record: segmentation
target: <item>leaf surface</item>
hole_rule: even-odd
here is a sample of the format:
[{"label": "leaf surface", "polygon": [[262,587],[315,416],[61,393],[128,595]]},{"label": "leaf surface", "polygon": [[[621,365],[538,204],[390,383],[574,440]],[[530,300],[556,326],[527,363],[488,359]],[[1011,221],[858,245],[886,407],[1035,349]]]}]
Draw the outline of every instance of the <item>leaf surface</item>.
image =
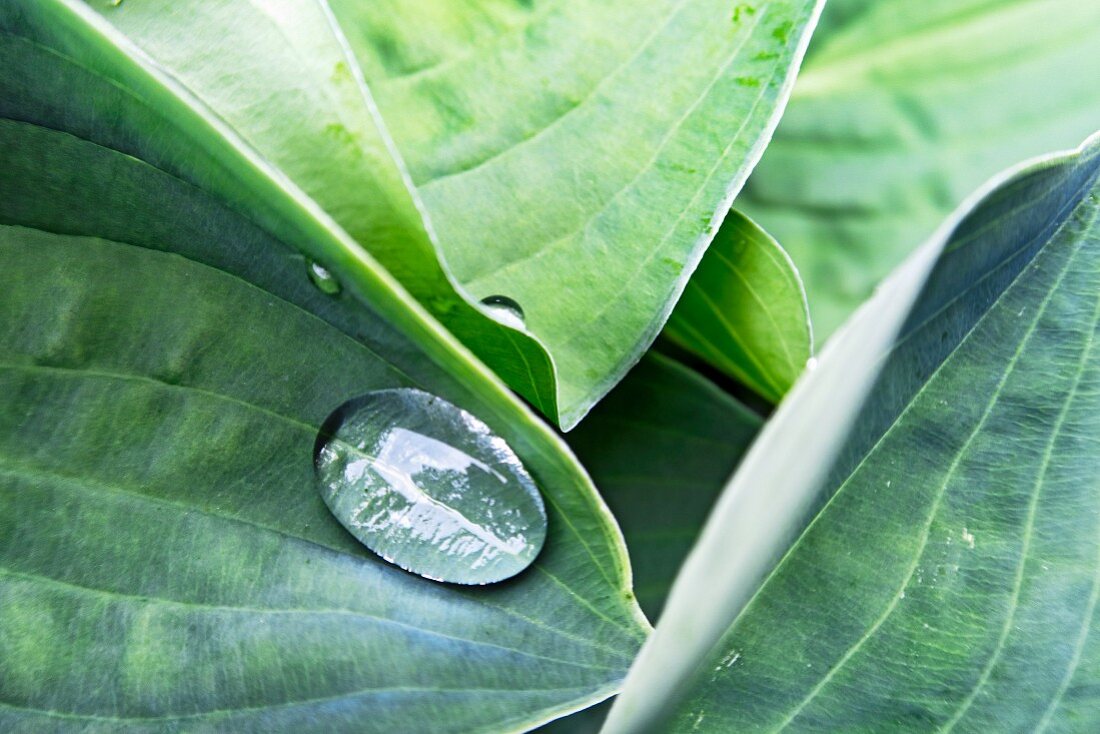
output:
[{"label": "leaf surface", "polygon": [[589,472],[623,531],[631,555],[635,594],[650,620],[657,620],[676,572],[691,547],[721,489],[762,425],[761,418],[697,373],[671,359],[651,351],[569,437],[569,443]]},{"label": "leaf surface", "polygon": [[[1014,170],[953,219],[895,277],[924,272],[929,253],[938,259],[918,296],[889,282],[825,352],[820,367],[795,389],[729,486],[672,592],[661,627],[640,657],[606,729],[679,731],[876,730],[1089,730],[1098,726],[1094,680],[1100,660],[1093,624],[1100,587],[1100,497],[1096,485],[1100,380],[1095,351],[1100,319],[1100,136],[1074,153],[1048,157]],[[837,368],[862,358],[882,366],[840,450],[800,457],[819,467],[809,482],[795,470],[765,475],[767,467],[784,462],[783,439],[813,418],[817,399],[835,401]],[[809,525],[790,522],[790,506],[779,503],[765,530],[805,529],[762,583],[750,593],[745,573],[766,569],[778,542],[766,534],[738,548],[725,539],[743,523],[741,511],[768,492],[778,497],[806,497],[795,509],[820,510]],[[888,318],[888,304],[901,302],[905,321],[885,356],[847,337]],[[725,600],[724,618],[692,616],[709,594]],[[672,693],[661,706],[644,707],[659,685]]]},{"label": "leaf surface", "polygon": [[966,195],[994,173],[1024,158],[1074,145],[1095,129],[1100,110],[1094,80],[1100,76],[1100,4],[1071,0],[935,0],[931,2],[841,0],[829,3],[784,117],[767,152],[736,204],[778,239],[794,260],[805,282],[818,340],[825,340],[869,294],[874,285],[918,245]]},{"label": "leaf surface", "polygon": [[[568,450],[310,200],[149,66],[117,45],[110,29],[64,4],[27,2],[0,8],[0,52],[6,72],[0,79],[0,373],[0,730],[163,731],[495,731],[527,728],[613,693],[647,628],[630,595],[627,559],[612,518]],[[314,486],[313,447],[321,423],[342,402],[373,389],[411,386],[445,398],[484,420],[515,449],[543,493],[550,522],[545,547],[531,568],[508,582],[477,590],[439,584],[406,573],[369,553],[335,521]],[[341,264],[338,289],[316,287],[309,265],[314,259]]]},{"label": "leaf surface", "polygon": [[812,355],[812,333],[805,293],[798,273],[790,259],[777,242],[742,213],[730,211],[684,291],[664,330],[665,336],[773,403],[778,402],[793,384]]},{"label": "leaf surface", "polygon": [[[554,368],[548,353],[530,336],[500,323],[464,298],[440,262],[433,236],[368,89],[325,2],[314,0],[277,0],[260,4],[243,0],[214,0],[198,3],[159,2],[116,3],[112,0],[90,0],[88,6],[128,37],[116,41],[133,54],[146,56],[163,71],[164,83],[178,87],[178,93],[194,98],[202,115],[225,126],[319,204],[335,221],[399,280],[412,294],[507,382],[547,416],[557,418]],[[329,263],[339,268],[356,267],[349,263]],[[83,3],[67,0],[76,12]]]},{"label": "leaf surface", "polygon": [[[110,6],[103,0],[102,13],[307,191],[465,341],[517,389],[569,430],[628,370],[653,341],[779,117],[821,0],[781,0],[733,5],[723,0],[515,2],[328,2],[290,0],[261,4],[230,0],[183,4],[161,0]],[[394,247],[377,242],[383,227],[357,223],[359,209],[381,206],[396,177],[390,170],[385,187],[367,186],[376,164],[365,158],[387,131],[406,162],[409,177],[437,236],[440,262],[430,269],[422,235],[405,244],[414,226],[403,227]],[[526,329],[484,336],[458,322],[455,288],[471,303],[506,297],[522,308]],[[662,104],[653,104],[653,90],[662,89]]]},{"label": "leaf surface", "polygon": [[[652,621],[658,619],[676,573],[693,544],[722,488],[761,427],[762,419],[694,371],[659,353],[650,352],[567,439],[589,471],[622,529],[631,556],[635,592],[643,610]],[[540,727],[539,734],[593,734],[599,730],[609,710],[610,700]]]}]

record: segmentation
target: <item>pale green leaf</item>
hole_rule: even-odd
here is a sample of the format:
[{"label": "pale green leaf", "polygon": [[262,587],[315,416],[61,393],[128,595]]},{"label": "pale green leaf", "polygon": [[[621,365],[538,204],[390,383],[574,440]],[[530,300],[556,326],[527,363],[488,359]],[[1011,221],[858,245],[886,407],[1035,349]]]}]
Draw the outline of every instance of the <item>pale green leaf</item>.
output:
[{"label": "pale green leaf", "polygon": [[795,266],[777,242],[743,214],[731,210],[687,285],[664,330],[665,336],[773,403],[778,402],[793,384],[812,355],[812,333],[804,289]]},{"label": "pale green leaf", "polygon": [[[132,56],[148,57],[164,70],[165,83],[178,87],[177,93],[190,97],[206,123],[227,125],[241,140],[311,197],[459,338],[523,396],[552,419],[557,417],[554,369],[548,354],[531,336],[501,324],[465,299],[440,263],[429,225],[424,219],[368,89],[325,2],[317,0],[274,0],[259,4],[244,0],[207,0],[184,3],[168,0],[117,3],[112,0],[90,0],[88,5],[126,36],[100,29],[101,40]],[[81,34],[95,24],[93,14],[80,0],[45,0],[43,9],[57,8]]]},{"label": "pale green leaf", "polygon": [[[673,590],[660,628],[643,651],[609,721],[608,731],[952,731],[1091,731],[1100,726],[1094,681],[1100,664],[1099,638],[1092,632],[1100,590],[1100,496],[1096,484],[1100,373],[1094,349],[1100,322],[1100,136],[1075,153],[1044,158],[1010,172],[946,225],[899,273],[924,272],[929,252],[938,258],[918,297],[889,281],[827,349],[819,368],[797,386],[727,489]],[[854,410],[837,392],[837,367],[868,359],[883,365],[840,451],[783,454],[789,436],[809,427],[831,433],[835,426],[815,421],[819,399],[843,414]],[[886,319],[890,304],[904,304],[905,322],[888,353],[849,336]],[[803,507],[821,510],[753,594],[745,579],[759,579],[785,532]],[[793,506],[778,503],[771,514],[748,514],[769,534],[736,540],[745,509],[767,499],[803,498]],[[792,460],[814,464],[814,474],[777,468]],[[847,378],[867,381],[875,371]]]},{"label": "pale green leaf", "polygon": [[332,9],[369,84],[436,231],[446,268],[473,300],[502,296],[520,304],[528,332],[544,345],[555,366],[559,422],[568,429],[636,363],[658,332],[776,124],[821,3],[817,0],[768,0],[746,4],[719,0],[569,0],[383,1],[330,0]]},{"label": "pale green leaf", "polygon": [[1100,112],[1096,81],[1100,76],[1100,4],[1082,0],[839,0],[829,3],[778,133],[737,204],[779,240],[794,259],[806,284],[817,337],[822,341],[869,295],[873,286],[911,251],[972,190],[994,173],[1027,157],[1076,144],[1096,127]]}]

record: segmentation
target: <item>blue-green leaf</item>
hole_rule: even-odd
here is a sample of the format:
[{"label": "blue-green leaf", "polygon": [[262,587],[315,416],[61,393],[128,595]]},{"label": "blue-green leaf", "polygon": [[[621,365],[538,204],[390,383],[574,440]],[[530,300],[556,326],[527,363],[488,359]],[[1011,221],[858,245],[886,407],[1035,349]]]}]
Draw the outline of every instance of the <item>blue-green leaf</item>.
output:
[{"label": "blue-green leaf", "polygon": [[[1096,445],[1100,438],[1100,372],[1095,351],[1100,322],[1100,139],[1097,135],[1076,152],[1044,158],[1003,176],[920,250],[831,343],[818,368],[794,389],[727,489],[673,589],[661,626],[641,654],[608,722],[607,731],[798,731],[1094,730],[1100,724],[1094,680],[1100,657],[1093,625],[1100,596],[1100,504]],[[788,453],[793,439],[813,429],[824,436],[840,428],[845,444]],[[849,402],[839,378],[873,386],[866,401]],[[877,326],[898,334],[887,342],[850,339]],[[777,565],[771,563],[791,530],[803,530]],[[755,538],[738,533],[748,522],[760,528]],[[752,513],[768,498],[773,511]],[[937,262],[925,281],[929,256]],[[807,528],[806,509],[817,513]],[[824,405],[834,416],[821,421]]]}]

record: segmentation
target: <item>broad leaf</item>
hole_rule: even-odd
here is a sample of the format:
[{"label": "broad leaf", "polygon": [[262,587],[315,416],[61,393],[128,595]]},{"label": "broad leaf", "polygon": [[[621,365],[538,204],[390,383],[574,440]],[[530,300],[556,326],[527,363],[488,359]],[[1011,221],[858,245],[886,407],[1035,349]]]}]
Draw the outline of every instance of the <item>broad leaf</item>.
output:
[{"label": "broad leaf", "polygon": [[[567,439],[590,472],[623,531],[631,557],[635,592],[643,609],[651,620],[657,620],[678,568],[692,546],[724,484],[759,430],[762,420],[701,376],[671,359],[651,351]],[[606,702],[541,727],[540,734],[593,734],[598,731],[610,707]]]},{"label": "broad leaf", "polygon": [[[0,152],[0,547],[0,729],[111,731],[468,731],[524,729],[613,693],[647,628],[629,593],[626,555],[610,515],[565,447],[423,311],[314,204],[152,68],[115,46],[107,28],[38,0],[0,7]],[[441,396],[483,419],[514,448],[543,491],[550,521],[544,549],[531,568],[511,581],[475,590],[439,584],[406,573],[369,553],[332,518],[314,485],[313,446],[324,417],[348,399],[377,388],[414,387]],[[316,286],[310,260],[340,265],[340,280]]]},{"label": "broad leaf", "polygon": [[[1094,347],[1100,324],[1100,135],[1075,153],[1048,158],[1016,170],[918,254],[941,253],[918,298],[887,286],[823,357],[821,369],[799,384],[725,493],[673,590],[661,628],[640,656],[607,731],[824,730],[1093,730],[1100,725],[1095,685],[1100,649],[1092,632],[1100,590],[1100,494],[1096,486],[1100,379]],[[852,359],[844,344],[849,334],[883,317],[876,307],[891,299],[903,301],[909,313],[873,388],[824,483],[808,483],[792,471],[794,487],[767,487],[761,465],[782,463],[780,436],[813,417],[813,401],[829,390],[833,367]],[[727,539],[749,499],[777,489],[812,496],[821,510],[751,598],[742,594],[740,555],[771,555],[767,538],[730,553]],[[713,590],[736,593],[724,603],[725,623],[708,617],[704,645],[677,636],[697,623],[692,614]],[[672,694],[656,706],[645,706],[662,688]],[[772,516],[789,515],[781,504]]]},{"label": "broad leaf", "polygon": [[[353,2],[210,0],[202,3],[97,1],[96,8],[304,188],[515,387],[568,429],[622,376],[650,344],[777,121],[820,0],[780,0],[736,9],[716,0],[638,2],[577,0],[564,3]],[[375,98],[439,239],[439,262],[429,264],[426,234],[415,225],[412,205],[394,192],[400,177],[380,160],[386,133],[374,109]],[[481,334],[454,289],[471,302],[503,297],[520,305],[526,328]],[[662,88],[663,104],[651,104],[654,88]],[[400,210],[399,218],[383,216],[393,206]]]},{"label": "broad leaf", "polygon": [[673,579],[718,495],[762,424],[761,418],[690,369],[653,352],[645,357],[571,435],[568,442],[590,473],[624,533],[632,561],[635,594],[651,621],[658,617]]},{"label": "broad leaf", "polygon": [[748,218],[736,211],[731,210],[686,287],[665,328],[664,335],[773,403],[780,401],[802,371],[812,354],[812,334],[805,294],[798,272],[778,243]]},{"label": "broad leaf", "polygon": [[1096,127],[1100,112],[1095,80],[1100,77],[1100,4],[1075,0],[839,0],[829,3],[777,135],[737,204],[778,239],[794,259],[806,284],[818,339],[823,340],[869,295],[873,286],[911,251],[974,188],[997,171],[1027,157],[1076,144]]},{"label": "broad leaf", "polygon": [[93,0],[88,3],[141,47],[131,49],[125,39],[90,31],[95,16],[77,0],[48,0],[44,6],[67,7],[75,33],[101,37],[96,42],[119,46],[131,54],[146,54],[169,73],[164,82],[201,101],[207,124],[224,123],[314,199],[457,336],[520,393],[551,418],[557,415],[554,371],[548,354],[532,337],[501,324],[464,299],[440,263],[433,240],[395,150],[342,35],[323,2],[316,0],[275,0],[261,4],[240,0],[206,0],[189,4],[165,0],[119,3],[109,0]]}]

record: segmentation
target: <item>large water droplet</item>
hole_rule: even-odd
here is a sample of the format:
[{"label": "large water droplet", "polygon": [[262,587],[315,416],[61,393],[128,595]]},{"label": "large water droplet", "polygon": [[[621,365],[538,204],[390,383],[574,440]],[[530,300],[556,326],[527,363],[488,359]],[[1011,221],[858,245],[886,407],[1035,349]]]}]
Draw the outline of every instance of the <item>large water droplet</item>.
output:
[{"label": "large water droplet", "polygon": [[344,403],[326,421],[318,437],[314,457],[320,492],[330,509],[343,526],[372,551],[400,567],[432,579],[464,584],[487,584],[508,578],[529,567],[542,547],[547,531],[547,515],[537,486],[507,443],[471,414],[438,397],[416,389],[402,388],[377,391]]},{"label": "large water droplet", "polygon": [[338,279],[327,269],[315,261],[309,260],[307,263],[309,277],[312,283],[323,293],[327,295],[335,295],[339,293],[341,289],[341,285]]},{"label": "large water droplet", "polygon": [[492,295],[481,300],[481,304],[489,310],[494,319],[508,326],[518,329],[525,329],[525,316],[523,310],[515,300],[503,295]]}]

